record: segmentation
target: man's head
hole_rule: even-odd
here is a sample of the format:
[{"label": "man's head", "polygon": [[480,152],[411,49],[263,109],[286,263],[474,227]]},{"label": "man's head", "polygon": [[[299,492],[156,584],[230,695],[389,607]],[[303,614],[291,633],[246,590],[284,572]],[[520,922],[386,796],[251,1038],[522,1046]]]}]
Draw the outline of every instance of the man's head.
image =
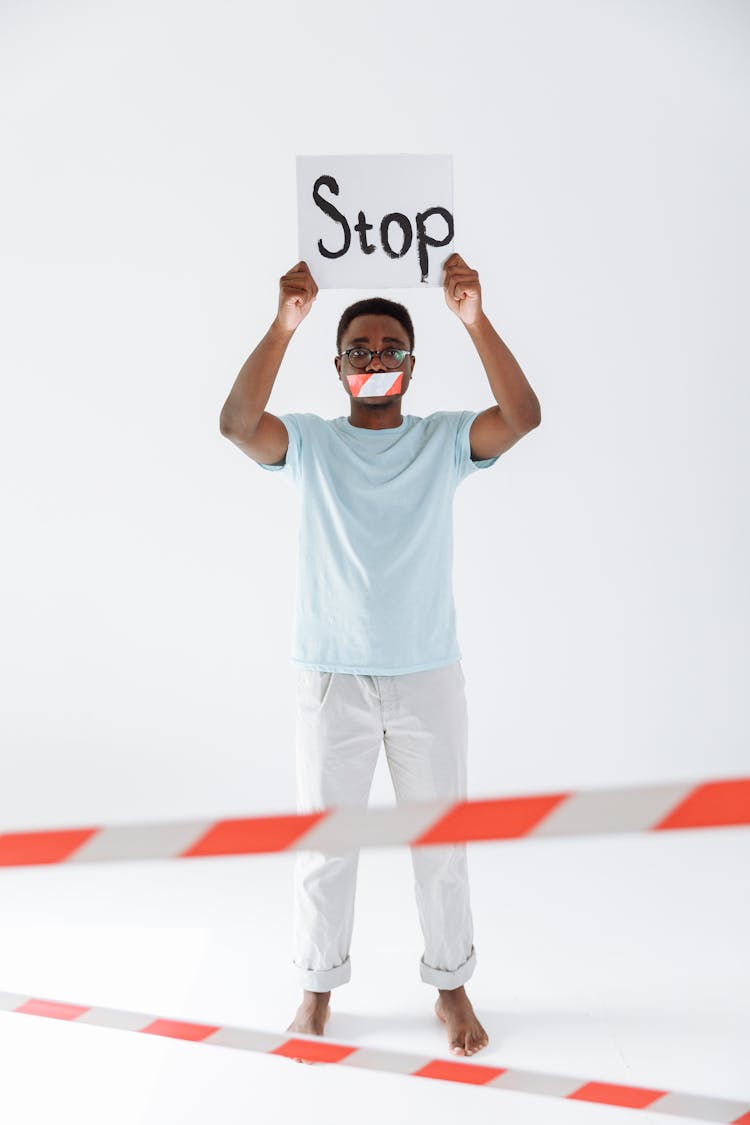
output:
[{"label": "man's head", "polygon": [[[410,352],[414,349],[414,330],[410,315],[403,305],[379,296],[359,301],[345,309],[340,319],[337,332],[337,354],[355,347],[377,351],[388,348],[395,348]],[[340,379],[348,393],[352,393],[346,376],[388,370],[388,364],[381,361],[379,356],[372,355],[365,367],[356,367],[347,356],[337,355],[334,360]],[[395,369],[403,372],[400,395],[377,396],[381,402],[400,398],[407,390],[415,360],[412,355],[406,355]]]}]

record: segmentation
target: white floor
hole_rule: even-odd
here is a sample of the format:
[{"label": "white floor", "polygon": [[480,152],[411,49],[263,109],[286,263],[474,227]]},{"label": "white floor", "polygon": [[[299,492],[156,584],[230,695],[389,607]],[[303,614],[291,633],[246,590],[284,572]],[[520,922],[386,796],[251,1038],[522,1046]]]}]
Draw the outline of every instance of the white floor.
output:
[{"label": "white floor", "polygon": [[[750,1101],[750,971],[748,967],[750,831],[725,829],[469,845],[478,967],[467,989],[491,1042],[472,1061]],[[301,995],[291,966],[292,855],[0,870],[0,989],[79,1003],[132,1009],[160,1016],[277,1031],[287,1027]],[[489,1122],[628,1122],[634,1110],[326,1065],[304,1066],[282,1058],[0,1012],[1,1108],[8,1125],[43,1122],[145,1125],[306,1121],[344,1125],[413,1120]],[[445,1032],[432,1011],[436,990],[420,982],[417,965],[422,951],[407,850],[383,849],[361,852],[351,982],[333,992],[329,1039],[450,1058]],[[639,1110],[639,1120],[681,1121]]]}]

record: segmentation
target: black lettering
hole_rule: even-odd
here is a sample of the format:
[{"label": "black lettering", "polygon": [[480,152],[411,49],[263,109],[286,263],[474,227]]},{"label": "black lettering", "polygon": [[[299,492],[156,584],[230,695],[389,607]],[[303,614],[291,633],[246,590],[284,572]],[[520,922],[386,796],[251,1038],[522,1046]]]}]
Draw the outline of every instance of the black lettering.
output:
[{"label": "black lettering", "polygon": [[[428,261],[427,246],[438,247],[444,246],[452,240],[454,233],[453,217],[447,209],[436,206],[416,215],[417,243],[419,264],[421,275],[421,282],[426,282],[429,270]],[[435,214],[440,214],[445,220],[448,228],[445,237],[439,241],[426,234],[425,220]]]},{"label": "black lettering", "polygon": [[[411,224],[406,216],[401,213],[388,213],[380,223],[380,236],[382,247],[391,259],[403,257],[408,251],[413,239]],[[389,227],[392,222],[397,222],[401,227],[403,238],[402,248],[400,252],[394,251],[390,246],[388,234]]]},{"label": "black lettering", "polygon": [[360,244],[362,251],[366,254],[372,254],[376,249],[375,245],[369,244],[367,240],[366,232],[373,229],[373,225],[367,223],[364,212],[360,211],[358,215],[358,221],[354,228],[358,233],[360,237]]},{"label": "black lettering", "polygon": [[322,239],[318,240],[318,250],[325,258],[334,259],[343,256],[347,251],[351,243],[351,230],[345,217],[329,202],[321,198],[319,192],[320,186],[325,186],[335,195],[339,195],[339,187],[333,176],[321,175],[315,182],[312,195],[316,205],[327,215],[342,225],[344,232],[344,243],[343,248],[337,251],[329,251],[323,246]]}]

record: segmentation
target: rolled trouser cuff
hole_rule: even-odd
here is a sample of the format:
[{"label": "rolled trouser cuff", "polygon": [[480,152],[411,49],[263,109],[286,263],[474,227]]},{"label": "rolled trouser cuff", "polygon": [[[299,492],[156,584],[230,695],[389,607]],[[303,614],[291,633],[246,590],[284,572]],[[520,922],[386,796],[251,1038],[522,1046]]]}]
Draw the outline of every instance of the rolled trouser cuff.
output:
[{"label": "rolled trouser cuff", "polygon": [[351,961],[349,955],[340,965],[328,969],[314,970],[301,968],[293,962],[297,971],[298,979],[304,990],[318,992],[327,992],[336,987],[349,982],[351,975]]},{"label": "rolled trouser cuff", "polygon": [[450,990],[459,987],[471,978],[476,966],[476,952],[473,944],[469,957],[455,970],[444,970],[431,967],[426,964],[422,958],[420,962],[420,974],[422,981],[442,989]]}]

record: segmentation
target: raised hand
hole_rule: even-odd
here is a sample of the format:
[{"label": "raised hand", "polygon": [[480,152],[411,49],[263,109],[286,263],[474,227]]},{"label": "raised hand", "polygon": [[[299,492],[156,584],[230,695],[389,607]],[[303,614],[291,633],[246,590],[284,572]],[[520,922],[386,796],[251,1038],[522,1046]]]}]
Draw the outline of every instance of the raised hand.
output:
[{"label": "raised hand", "polygon": [[448,306],[467,326],[476,323],[483,314],[481,295],[481,288],[477,271],[470,268],[460,255],[453,253],[444,264],[444,289],[445,299]]},{"label": "raised hand", "polygon": [[293,268],[280,278],[278,311],[276,319],[279,325],[289,331],[294,331],[308,313],[318,293],[318,288],[305,261],[300,261]]}]

